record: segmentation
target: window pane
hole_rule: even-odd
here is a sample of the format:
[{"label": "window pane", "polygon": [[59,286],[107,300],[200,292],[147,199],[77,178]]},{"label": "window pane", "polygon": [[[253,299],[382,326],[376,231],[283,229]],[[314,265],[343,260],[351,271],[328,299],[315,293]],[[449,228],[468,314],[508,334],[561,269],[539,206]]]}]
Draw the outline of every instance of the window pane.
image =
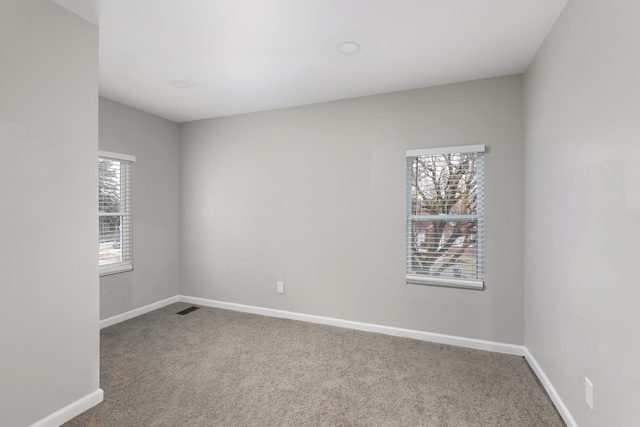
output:
[{"label": "window pane", "polygon": [[99,265],[101,265],[118,262],[122,262],[122,234],[121,232],[122,216],[99,216]]},{"label": "window pane", "polygon": [[99,212],[121,212],[121,162],[116,160],[104,158],[99,158]]},{"label": "window pane", "polygon": [[476,175],[477,167],[477,153],[455,153],[449,154],[421,156],[413,157],[412,174],[411,182],[412,214],[441,215],[467,215],[476,213],[477,181]]},{"label": "window pane", "polygon": [[477,227],[475,221],[441,221],[419,222],[413,221],[412,226],[412,242],[410,271],[414,274],[420,274],[438,277],[462,279],[477,279]]}]

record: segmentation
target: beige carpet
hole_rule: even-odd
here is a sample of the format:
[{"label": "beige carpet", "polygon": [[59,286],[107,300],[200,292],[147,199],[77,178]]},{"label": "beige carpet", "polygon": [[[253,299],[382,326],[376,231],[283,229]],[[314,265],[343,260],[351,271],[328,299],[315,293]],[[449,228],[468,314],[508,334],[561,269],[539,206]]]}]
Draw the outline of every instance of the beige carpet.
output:
[{"label": "beige carpet", "polygon": [[564,426],[560,416],[523,358],[302,322],[203,307],[184,316],[175,313],[192,305],[177,303],[102,330],[101,335],[101,386],[105,393],[105,401],[64,425],[72,426],[364,426]]}]

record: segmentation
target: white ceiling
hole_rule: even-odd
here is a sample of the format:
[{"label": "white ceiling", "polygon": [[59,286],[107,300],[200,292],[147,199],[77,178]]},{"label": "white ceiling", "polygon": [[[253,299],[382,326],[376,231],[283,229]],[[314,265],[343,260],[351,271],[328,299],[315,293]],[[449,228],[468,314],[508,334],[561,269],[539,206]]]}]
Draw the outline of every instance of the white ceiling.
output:
[{"label": "white ceiling", "polygon": [[[178,122],[295,106],[524,72],[567,0],[53,0],[100,26],[100,92],[102,96]],[[363,47],[357,55],[346,55],[336,52],[336,46],[343,41],[356,41]],[[193,86],[189,89],[177,89],[170,84],[175,80],[187,81]]]}]

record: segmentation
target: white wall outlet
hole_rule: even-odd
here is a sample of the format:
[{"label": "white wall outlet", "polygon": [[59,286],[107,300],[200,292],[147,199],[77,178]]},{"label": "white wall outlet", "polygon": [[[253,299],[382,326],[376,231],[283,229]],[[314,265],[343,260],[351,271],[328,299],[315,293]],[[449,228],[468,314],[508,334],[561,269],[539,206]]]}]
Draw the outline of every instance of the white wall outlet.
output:
[{"label": "white wall outlet", "polygon": [[277,282],[277,293],[284,293],[284,282]]},{"label": "white wall outlet", "polygon": [[585,400],[587,404],[593,412],[594,405],[593,400],[593,387],[594,387],[590,380],[586,377],[585,378]]}]

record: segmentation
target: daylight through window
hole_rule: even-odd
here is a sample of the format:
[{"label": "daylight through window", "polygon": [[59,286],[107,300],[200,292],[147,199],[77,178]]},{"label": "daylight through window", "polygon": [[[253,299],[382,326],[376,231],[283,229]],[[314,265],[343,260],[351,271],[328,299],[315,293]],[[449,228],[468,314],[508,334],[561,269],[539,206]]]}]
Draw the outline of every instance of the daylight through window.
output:
[{"label": "daylight through window", "polygon": [[407,246],[406,275],[408,283],[484,289],[484,268],[483,243],[484,239],[483,168],[484,145],[477,146],[451,147],[439,149],[409,150],[406,155],[407,185]]},{"label": "daylight through window", "polygon": [[133,241],[133,165],[136,157],[114,153],[100,152],[98,160],[99,192],[98,210],[99,232],[99,266],[101,275],[110,274],[132,270]]}]

